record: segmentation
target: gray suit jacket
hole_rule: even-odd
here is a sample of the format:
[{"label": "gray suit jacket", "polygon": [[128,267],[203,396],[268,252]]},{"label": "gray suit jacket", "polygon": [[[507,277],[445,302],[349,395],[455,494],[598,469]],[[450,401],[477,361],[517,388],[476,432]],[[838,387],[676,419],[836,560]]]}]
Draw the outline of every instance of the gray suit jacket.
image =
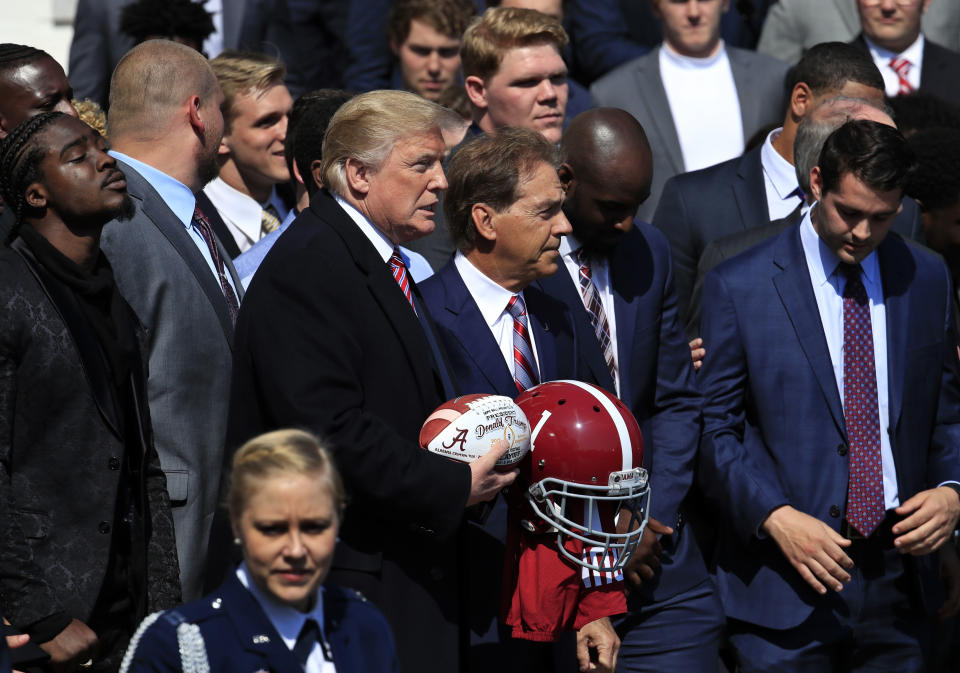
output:
[{"label": "gray suit jacket", "polygon": [[[202,582],[210,527],[218,502],[231,372],[233,329],[220,285],[190,235],[154,189],[133,168],[118,160],[137,208],[133,219],[125,222],[113,221],[104,228],[101,246],[111,262],[118,287],[148,332],[149,369],[148,394],[157,450],[167,481],[174,520],[184,600],[194,600],[202,594]],[[221,253],[240,294],[243,288],[222,245]]]},{"label": "gray suit jacket", "polygon": [[[638,209],[637,218],[649,222],[655,212],[664,183],[671,177],[685,171],[679,139],[661,77],[659,64],[660,46],[648,54],[619,67],[593,84],[590,91],[597,105],[621,108],[631,113],[644,127],[653,153],[654,173],[650,198]],[[739,99],[745,141],[761,129],[781,120],[785,96],[785,79],[788,67],[777,60],[745,50],[727,47],[728,56]]]},{"label": "gray suit jacket", "polygon": [[[821,42],[834,41],[849,42],[862,31],[856,0],[780,0],[769,9],[756,51],[775,57],[790,64],[798,62],[805,50]],[[933,0],[923,17],[922,29],[926,37],[941,45],[954,50],[960,50],[960,4],[955,0]]]},{"label": "gray suit jacket", "polygon": [[[74,31],[69,53],[68,77],[78,100],[88,98],[106,107],[110,80],[114,68],[124,54],[135,45],[133,39],[120,31],[120,15],[124,6],[131,4],[135,0],[78,0],[74,21]],[[223,0],[223,16],[224,48],[237,48],[251,40],[241,36],[248,8],[253,5],[252,0]]]}]

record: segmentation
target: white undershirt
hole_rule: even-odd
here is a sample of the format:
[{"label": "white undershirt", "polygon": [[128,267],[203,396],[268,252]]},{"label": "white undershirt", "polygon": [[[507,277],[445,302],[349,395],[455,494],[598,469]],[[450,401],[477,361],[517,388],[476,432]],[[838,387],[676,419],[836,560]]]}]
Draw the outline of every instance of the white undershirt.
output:
[{"label": "white undershirt", "polygon": [[896,97],[899,93],[899,76],[890,66],[890,60],[900,55],[906,59],[912,64],[907,74],[907,79],[914,90],[918,90],[921,84],[921,72],[925,40],[922,32],[913,43],[902,52],[898,54],[874,44],[864,36],[864,40],[869,48],[872,57],[884,80],[885,92],[888,97]]},{"label": "white undershirt", "polygon": [[680,144],[685,171],[697,170],[739,156],[744,148],[743,126],[738,95],[726,50],[722,42],[715,54],[705,58],[694,58],[680,55],[663,42],[659,57],[661,76]]},{"label": "white undershirt", "polygon": [[[617,359],[617,368],[615,380],[616,389],[620,392],[620,373],[619,352],[617,348],[617,338],[615,306],[610,279],[609,262],[604,258],[590,258],[591,278],[598,293],[602,307],[605,313],[610,331],[611,346]],[[559,250],[566,270],[572,279],[576,288],[578,296],[584,301],[583,293],[580,288],[579,271],[580,265],[576,255],[582,245],[571,233],[561,238]]]},{"label": "white undershirt", "polygon": [[[455,255],[454,263],[462,279],[490,330],[500,349],[509,372],[516,378],[513,339],[513,317],[507,310],[507,306],[515,294],[493,281],[473,265],[459,250]],[[531,317],[527,306],[528,333],[539,373],[540,371],[539,360]],[[517,293],[526,301],[522,291]]]}]

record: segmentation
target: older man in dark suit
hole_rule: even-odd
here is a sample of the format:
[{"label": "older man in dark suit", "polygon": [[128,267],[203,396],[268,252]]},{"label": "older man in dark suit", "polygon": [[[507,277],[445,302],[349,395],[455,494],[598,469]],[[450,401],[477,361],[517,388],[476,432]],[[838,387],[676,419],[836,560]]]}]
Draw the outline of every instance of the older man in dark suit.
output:
[{"label": "older man in dark suit", "polygon": [[329,124],[323,147],[322,172],[325,187],[278,240],[261,265],[238,320],[228,440],[232,447],[263,431],[288,426],[306,426],[332,442],[351,497],[330,577],[333,582],[359,589],[385,613],[397,637],[399,657],[405,670],[444,673],[458,669],[468,607],[460,602],[460,568],[456,540],[466,506],[491,498],[516,475],[494,473],[495,452],[467,466],[422,450],[416,442],[422,422],[435,407],[456,394],[430,314],[409,274],[399,245],[433,230],[438,194],[448,186],[441,165],[445,147],[442,130],[462,123],[453,113],[409,92],[379,91],[358,96],[340,108]]},{"label": "older man in dark suit", "polygon": [[133,211],[122,174],[105,150],[105,140],[83,123],[59,112],[48,112],[21,123],[0,145],[0,179],[4,198],[17,220],[0,252],[0,291],[3,295],[0,335],[0,518],[4,522],[0,553],[4,615],[50,655],[52,665],[71,669],[81,663],[99,671],[116,670],[135,624],[150,611],[174,606],[180,599],[172,521],[164,477],[152,440],[146,398],[146,371],[141,358],[142,329],[113,281],[110,265],[98,247],[102,226],[113,217],[128,217]]},{"label": "older man in dark suit", "polygon": [[711,350],[700,373],[705,400],[700,482],[724,520],[716,576],[740,670],[748,672],[830,670],[922,671],[930,630],[929,616],[940,607],[936,557],[930,554],[950,538],[960,513],[960,388],[956,379],[957,355],[952,334],[952,287],[947,267],[930,253],[889,232],[900,205],[911,157],[900,134],[889,125],[860,120],[848,122],[829,137],[810,178],[816,204],[799,224],[714,269],[705,282],[703,334]]}]

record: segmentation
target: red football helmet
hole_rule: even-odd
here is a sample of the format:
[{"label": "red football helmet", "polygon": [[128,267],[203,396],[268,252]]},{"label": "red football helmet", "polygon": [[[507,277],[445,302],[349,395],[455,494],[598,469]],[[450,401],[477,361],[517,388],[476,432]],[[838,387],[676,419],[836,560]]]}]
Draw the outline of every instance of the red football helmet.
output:
[{"label": "red football helmet", "polygon": [[[539,521],[527,519],[521,523],[532,532],[556,530],[558,551],[576,564],[595,571],[619,571],[639,544],[648,520],[650,493],[647,471],[642,467],[643,443],[639,426],[629,409],[618,399],[597,386],[575,381],[552,381],[530,388],[516,398],[516,404],[525,412],[531,428],[530,452],[520,464],[520,478],[526,499]],[[581,541],[590,552],[578,557],[564,546],[564,536]],[[631,520],[623,533],[617,532],[617,520],[629,512]]]}]

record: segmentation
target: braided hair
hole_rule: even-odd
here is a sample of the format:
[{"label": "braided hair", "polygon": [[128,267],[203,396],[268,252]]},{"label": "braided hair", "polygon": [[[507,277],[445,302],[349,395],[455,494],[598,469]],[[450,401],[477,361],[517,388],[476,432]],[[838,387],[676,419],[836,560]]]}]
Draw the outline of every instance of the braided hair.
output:
[{"label": "braided hair", "polygon": [[12,43],[0,43],[0,76],[20,65],[30,62],[42,56],[49,56],[46,52],[34,47]]},{"label": "braided hair", "polygon": [[40,178],[39,166],[45,150],[38,144],[38,136],[54,122],[68,115],[58,111],[52,111],[43,113],[23,121],[0,142],[0,192],[7,208],[11,208],[15,217],[15,223],[10,229],[4,242],[7,246],[17,237],[25,212],[28,207],[25,196],[26,188]]}]

